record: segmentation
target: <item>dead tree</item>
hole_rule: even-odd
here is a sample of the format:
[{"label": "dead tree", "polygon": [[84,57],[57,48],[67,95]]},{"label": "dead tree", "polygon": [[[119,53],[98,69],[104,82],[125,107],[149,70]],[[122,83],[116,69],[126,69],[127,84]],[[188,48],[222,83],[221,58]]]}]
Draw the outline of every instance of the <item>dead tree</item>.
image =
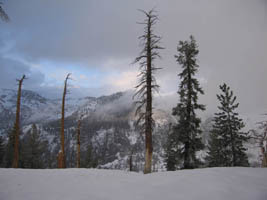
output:
[{"label": "dead tree", "polygon": [[138,76],[140,81],[136,87],[136,92],[133,98],[137,97],[139,101],[135,101],[137,105],[136,114],[138,117],[136,124],[141,126],[141,132],[145,134],[145,162],[144,173],[151,173],[152,157],[153,148],[152,143],[152,137],[153,127],[154,121],[152,116],[153,114],[152,109],[152,92],[156,90],[157,92],[159,87],[156,82],[154,75],[155,71],[159,69],[154,66],[154,60],[161,57],[160,56],[157,50],[164,49],[158,45],[160,44],[161,37],[154,34],[153,26],[157,23],[158,17],[153,9],[148,12],[141,10],[140,11],[145,14],[145,21],[139,24],[144,25],[144,34],[139,37],[140,41],[141,41],[142,49],[139,56],[135,59],[134,63],[139,63],[139,68],[140,72]]},{"label": "dead tree", "polygon": [[255,139],[256,142],[259,146],[261,154],[261,167],[267,167],[267,121],[262,122],[258,123],[260,125],[259,127],[262,131],[263,132],[258,132],[254,130],[251,130],[252,134],[253,134],[252,138]]},{"label": "dead tree", "polygon": [[26,78],[24,74],[22,77],[22,78],[17,80],[18,82],[18,88],[17,101],[16,116],[16,120],[14,125],[15,133],[15,137],[14,150],[12,166],[14,168],[18,168],[19,156],[19,141],[20,123],[20,108],[21,94],[21,90],[23,82],[24,79]]},{"label": "dead tree", "polygon": [[66,159],[65,155],[64,138],[64,128],[65,112],[65,99],[67,92],[67,82],[70,78],[70,75],[72,74],[68,74],[64,82],[64,87],[62,101],[61,119],[61,147],[60,151],[58,155],[58,168],[66,168]]},{"label": "dead tree", "polygon": [[82,118],[78,119],[77,134],[77,160],[76,167],[79,168],[80,168],[80,133],[81,123],[81,119]]}]

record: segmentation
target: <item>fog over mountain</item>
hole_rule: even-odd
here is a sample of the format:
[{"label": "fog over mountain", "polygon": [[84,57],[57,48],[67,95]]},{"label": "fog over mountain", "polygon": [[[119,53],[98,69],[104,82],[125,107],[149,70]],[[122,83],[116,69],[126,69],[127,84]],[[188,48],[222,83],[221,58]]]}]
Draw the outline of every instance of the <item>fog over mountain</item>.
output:
[{"label": "fog over mountain", "polygon": [[[67,97],[66,101],[65,118],[65,138],[66,146],[67,166],[71,167],[75,166],[76,134],[78,118],[82,117],[81,140],[81,158],[83,163],[83,167],[87,167],[85,163],[88,146],[92,147],[94,156],[98,158],[98,167],[103,168],[128,169],[129,154],[133,151],[134,159],[134,167],[136,171],[141,171],[143,167],[144,157],[143,153],[144,149],[144,135],[141,134],[139,128],[135,124],[136,120],[134,100],[132,99],[133,91],[115,93],[111,95],[98,97],[87,97],[81,98]],[[60,133],[61,99],[48,99],[35,92],[28,90],[23,90],[21,102],[21,141],[25,140],[32,129],[32,124],[36,124],[42,140],[47,143],[47,152],[42,159],[46,161],[45,167],[56,167],[56,157],[59,151]],[[176,123],[176,119],[171,114],[168,105],[158,97],[155,102],[154,117],[156,124],[153,133],[154,152],[153,155],[153,170],[165,170],[164,158],[167,137],[170,132],[170,124]],[[6,89],[0,89],[0,134],[6,142],[14,124],[16,108],[16,90]],[[203,132],[202,137],[203,143],[207,145],[212,124],[212,120],[211,116],[202,116],[202,123],[201,128]],[[251,165],[253,166],[258,164],[259,148],[253,143],[248,143],[248,153]],[[253,128],[255,124],[250,118],[245,118],[246,130]],[[203,160],[206,154],[204,149],[196,154]]]}]

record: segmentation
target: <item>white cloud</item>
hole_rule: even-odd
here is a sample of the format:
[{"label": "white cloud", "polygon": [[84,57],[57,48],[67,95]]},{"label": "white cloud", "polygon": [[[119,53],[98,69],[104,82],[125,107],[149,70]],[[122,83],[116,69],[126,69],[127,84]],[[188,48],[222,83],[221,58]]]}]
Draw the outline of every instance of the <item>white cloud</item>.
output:
[{"label": "white cloud", "polygon": [[122,72],[113,76],[108,77],[106,84],[109,85],[109,84],[113,86],[113,87],[123,91],[125,90],[132,89],[134,88],[137,82],[137,78],[138,72],[136,71],[124,71],[126,72]]}]

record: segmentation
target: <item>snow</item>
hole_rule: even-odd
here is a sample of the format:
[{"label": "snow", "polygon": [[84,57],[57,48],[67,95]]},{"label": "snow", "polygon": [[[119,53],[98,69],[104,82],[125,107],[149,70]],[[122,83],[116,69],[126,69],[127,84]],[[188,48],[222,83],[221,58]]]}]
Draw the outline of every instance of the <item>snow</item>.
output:
[{"label": "snow", "polygon": [[191,200],[195,199],[200,200],[267,200],[267,168],[243,168],[237,167],[235,168],[212,168],[189,170],[184,170],[173,172],[161,172],[145,175],[138,173],[114,170],[84,169],[47,169],[43,170],[17,169],[0,169],[0,200],[46,200],[48,199],[59,200],[119,200]]}]

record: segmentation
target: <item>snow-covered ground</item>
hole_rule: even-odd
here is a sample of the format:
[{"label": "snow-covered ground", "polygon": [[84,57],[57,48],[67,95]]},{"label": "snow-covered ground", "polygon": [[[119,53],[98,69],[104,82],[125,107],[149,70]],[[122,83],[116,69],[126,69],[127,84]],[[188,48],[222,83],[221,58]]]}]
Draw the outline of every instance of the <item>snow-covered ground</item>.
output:
[{"label": "snow-covered ground", "polygon": [[138,173],[114,170],[84,169],[52,169],[38,170],[16,169],[0,169],[0,199],[3,200],[144,200],[225,200],[267,200],[267,168],[243,168],[237,167],[235,168],[212,168],[189,170],[185,170],[173,172],[161,172],[145,175]]}]

